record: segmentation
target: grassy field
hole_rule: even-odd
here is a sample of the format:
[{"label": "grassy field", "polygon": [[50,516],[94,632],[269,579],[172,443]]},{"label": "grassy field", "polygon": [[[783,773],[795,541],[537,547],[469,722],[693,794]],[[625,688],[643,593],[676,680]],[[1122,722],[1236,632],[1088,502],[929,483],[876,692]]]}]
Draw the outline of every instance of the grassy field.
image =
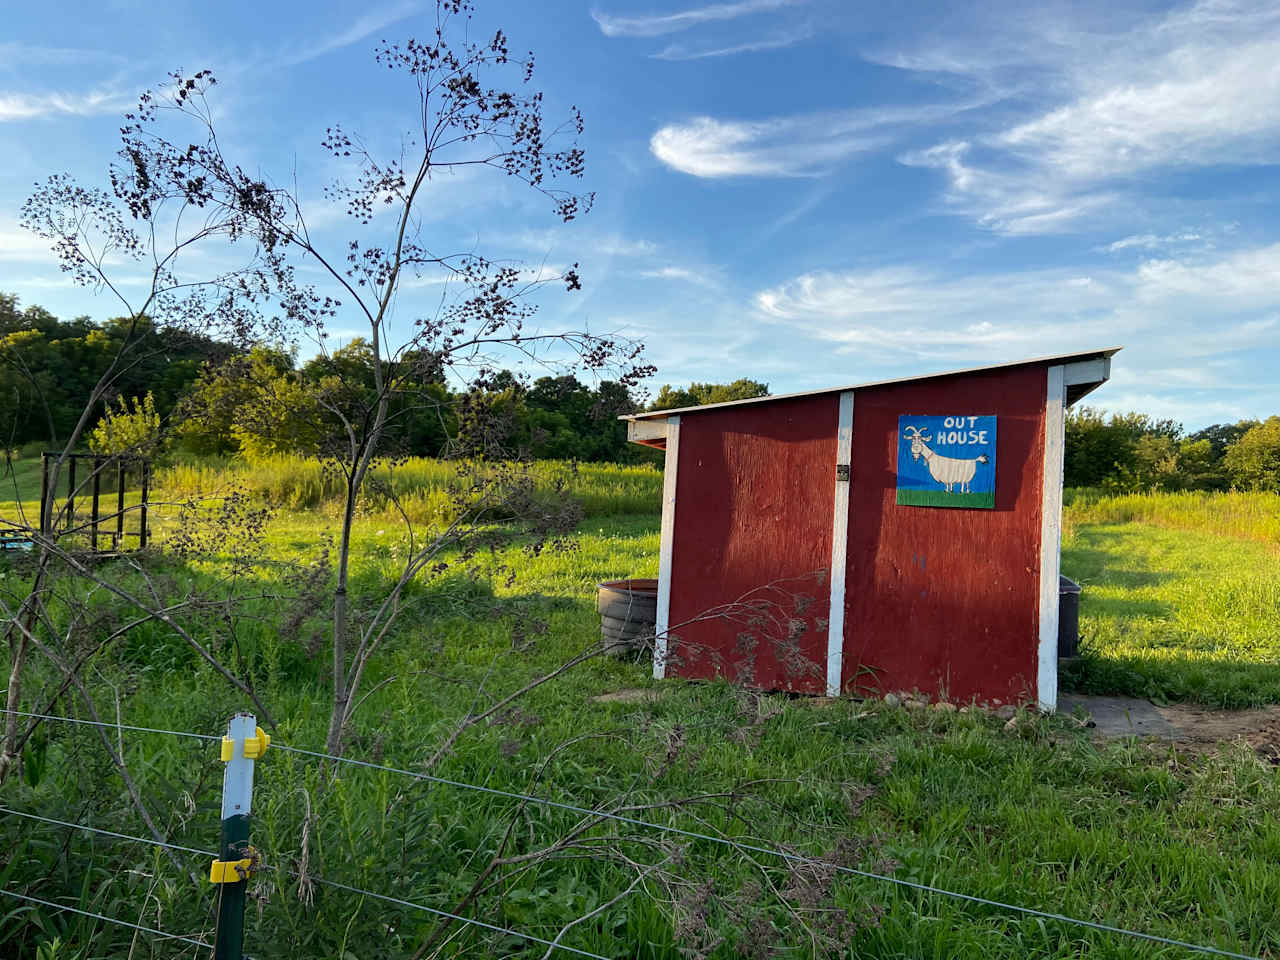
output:
[{"label": "grassy field", "polygon": [[[443,777],[590,806],[626,793],[646,820],[803,852],[979,896],[1265,957],[1280,955],[1280,777],[1242,745],[1195,757],[1132,741],[1098,745],[1066,718],[1028,718],[1013,732],[994,717],[754,695],[724,684],[653,683],[646,662],[596,659],[531,693],[516,710],[466,732],[433,771]],[[566,921],[602,905],[636,878],[605,849],[651,864],[675,853],[680,882],[663,887],[656,872],[623,901],[565,935],[566,945],[611,957],[679,958],[724,937],[709,957],[736,957],[762,917],[794,957],[815,955],[811,932],[832,905],[851,918],[835,957],[1179,957],[1185,952],[849,876],[805,877],[778,864],[701,841],[657,848],[649,831],[606,821],[584,834],[599,841],[597,854],[550,861],[510,880],[502,901],[477,917],[551,939]],[[522,853],[561,836],[577,822],[575,814],[353,767],[327,787],[317,761],[274,750],[259,764],[252,839],[276,871],[259,875],[248,916],[250,955],[260,958],[412,957],[433,921],[423,913],[318,885],[307,905],[290,877],[307,834],[308,869],[346,884],[442,909],[452,909],[516,817],[512,851]],[[414,588],[412,606],[366,684],[349,755],[410,770],[421,769],[467,711],[557,665],[598,637],[594,586],[603,579],[656,574],[658,474],[650,469],[580,470],[586,517],[569,547],[529,557],[514,545],[473,571]],[[1084,686],[1232,704],[1278,701],[1275,542],[1246,523],[1229,537],[1213,526],[1097,512],[1120,508],[1096,500],[1069,507],[1063,570],[1083,582]],[[193,936],[210,931],[213,893],[176,872],[154,849],[0,815],[3,887]],[[147,625],[95,662],[94,689],[127,723],[217,734],[238,702],[218,677],[168,632]],[[93,731],[47,725],[0,794],[4,806],[136,835],[146,835]],[[315,749],[323,744],[328,660],[307,642],[322,620],[283,637],[274,606],[249,602],[239,612],[233,657],[277,716],[276,742]],[[216,843],[221,768],[211,744],[165,736],[124,733],[120,741],[163,830],[174,842],[206,850]],[[0,955],[34,956],[37,944],[62,941],[52,958],[192,956],[192,951],[53,911],[14,910],[0,917]],[[301,489],[303,472],[283,463],[275,477],[253,481],[261,496],[285,503],[268,526],[269,553],[280,559],[312,556],[332,522],[323,492],[295,509],[279,491]],[[375,596],[405,545],[376,501],[358,522],[357,594]],[[446,944],[444,956],[543,955],[519,941],[464,932]],[[219,560],[193,566],[163,560],[171,589],[218,571]],[[654,690],[653,700],[601,703],[594,696],[635,687]],[[196,483],[187,467],[161,481],[161,499]],[[792,891],[808,904],[798,915],[784,911],[773,891]],[[503,562],[519,568],[514,583],[492,574]]]},{"label": "grassy field", "polygon": [[1140,522],[1080,524],[1063,540],[1063,572],[1082,583],[1081,631],[1084,661],[1076,685],[1087,692],[1132,694],[1162,701],[1193,701],[1221,707],[1255,706],[1280,701],[1280,549],[1273,545]]}]

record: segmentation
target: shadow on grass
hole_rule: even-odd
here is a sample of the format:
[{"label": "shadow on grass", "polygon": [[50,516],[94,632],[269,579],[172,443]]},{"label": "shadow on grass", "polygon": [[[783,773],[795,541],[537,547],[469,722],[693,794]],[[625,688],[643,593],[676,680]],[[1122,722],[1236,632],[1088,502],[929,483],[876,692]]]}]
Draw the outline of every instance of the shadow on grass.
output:
[{"label": "shadow on grass", "polygon": [[[1075,545],[1062,550],[1062,573],[1087,587],[1090,584],[1102,584],[1128,589],[1136,589],[1159,586],[1174,579],[1176,575],[1169,571],[1144,569],[1140,566],[1142,561],[1118,556],[1113,549]],[[1086,540],[1085,534],[1077,534],[1077,541]]]},{"label": "shadow on grass", "polygon": [[1231,659],[1124,655],[1101,651],[1082,637],[1081,656],[1077,661],[1065,665],[1058,680],[1062,691],[1099,695],[1119,695],[1140,697],[1159,703],[1194,702],[1221,709],[1245,709],[1280,702],[1280,664],[1258,663]]}]

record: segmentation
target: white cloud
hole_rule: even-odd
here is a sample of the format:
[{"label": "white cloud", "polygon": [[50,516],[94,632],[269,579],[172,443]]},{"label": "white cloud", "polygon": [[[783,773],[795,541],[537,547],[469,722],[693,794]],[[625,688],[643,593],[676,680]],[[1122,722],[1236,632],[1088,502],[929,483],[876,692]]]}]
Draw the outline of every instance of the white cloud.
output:
[{"label": "white cloud", "polygon": [[777,177],[811,177],[824,175],[854,155],[884,146],[912,125],[936,121],[965,109],[967,105],[928,105],[917,107],[860,109],[778,117],[762,121],[723,120],[705,116],[663,126],[652,135],[649,148],[656,158],[678,171],[705,178],[740,176]]},{"label": "white cloud", "polygon": [[618,233],[589,233],[585,236],[578,232],[567,232],[562,229],[545,229],[541,230],[525,229],[513,237],[514,244],[522,249],[544,253],[551,250],[559,249],[567,253],[579,249],[598,255],[622,257],[642,257],[651,256],[658,252],[658,246],[652,242],[641,238],[630,238]]},{"label": "white cloud", "polygon": [[1227,162],[1263,162],[1272,157],[1279,130],[1276,113],[1280,105],[1280,36],[1274,35],[1223,50],[1218,44],[1197,40],[1178,46],[1163,57],[1157,76],[1143,76],[1081,97],[1071,103],[1008,130],[994,138],[994,144],[1049,166],[1066,179],[1085,182],[1126,175],[1158,166],[1199,166]]},{"label": "white cloud", "polygon": [[55,262],[55,256],[51,249],[51,242],[23,228],[13,220],[0,217],[0,261],[46,262],[51,264]]},{"label": "white cloud", "polygon": [[706,23],[726,21],[761,12],[770,11],[792,5],[805,0],[739,0],[739,2],[711,4],[674,13],[631,16],[620,16],[593,10],[591,15],[604,35],[610,37],[655,37],[685,30]]},{"label": "white cloud", "polygon": [[1002,169],[969,161],[974,144],[964,140],[944,142],[928,149],[908,152],[898,159],[906,165],[941,169],[947,174],[950,186],[944,197],[948,202],[972,216],[985,227],[1007,235],[1054,233],[1070,229],[1082,218],[1114,203],[1118,197],[1114,191],[1074,191],[1041,170],[1039,177],[1024,165]]},{"label": "white cloud", "polygon": [[287,66],[298,65],[359,42],[416,12],[420,5],[412,0],[402,0],[390,6],[368,11],[338,33],[316,41],[282,58],[280,62]]},{"label": "white cloud", "polygon": [[10,42],[0,43],[0,68],[15,69],[22,66],[79,66],[89,62],[122,64],[127,59],[121,55],[107,51],[79,48],[68,48]]},{"label": "white cloud", "polygon": [[1105,309],[1115,301],[1110,281],[1058,271],[979,277],[948,278],[909,267],[858,271],[809,273],[757,294],[754,303],[764,318],[803,330],[813,336],[848,349],[869,350],[882,359],[909,357],[954,357],[966,363],[981,354],[1015,357],[1041,352],[1042,344],[1062,337],[1068,323],[1073,337],[1094,346],[1113,337]]},{"label": "white cloud", "polygon": [[772,36],[725,46],[694,48],[678,44],[670,44],[660,52],[651,56],[655,59],[673,61],[686,61],[721,57],[786,48],[811,38],[814,33],[812,26],[807,25],[798,29],[778,32]]},{"label": "white cloud", "polygon": [[[987,42],[995,60],[1009,74],[1023,78],[1022,96],[1057,100],[1035,114],[994,133],[982,133],[903,156],[903,162],[944,170],[950,184],[947,198],[954,209],[1001,233],[1048,233],[1072,229],[1117,203],[1134,183],[1162,170],[1273,163],[1280,154],[1280,7],[1239,5],[1225,0],[1207,0],[1155,20],[1145,19],[1110,32],[1034,21],[1030,31]],[[879,58],[902,68],[950,72],[988,83],[994,68],[980,57],[945,47]]]},{"label": "white cloud", "polygon": [[616,234],[607,235],[592,242],[591,246],[594,251],[604,255],[626,257],[636,257],[651,256],[658,252],[658,246],[652,242],[642,239],[629,239]]},{"label": "white cloud", "polygon": [[85,93],[50,93],[42,94],[20,93],[0,93],[0,122],[11,122],[25,120],[47,115],[87,116],[108,113],[115,113],[127,108],[130,101],[118,93],[105,91],[92,91]]},{"label": "white cloud", "polygon": [[[1280,244],[1231,252],[1215,259],[1149,260],[1130,270],[1111,269],[1084,274],[1067,269],[953,277],[907,267],[808,273],[757,293],[753,301],[760,318],[831,344],[842,350],[889,364],[928,358],[948,366],[1128,343],[1135,349],[1125,361],[1134,367],[1169,370],[1198,368],[1206,360],[1236,353],[1245,357],[1272,346],[1280,333]],[[1228,384],[1240,378],[1227,363],[1200,385]]]},{"label": "white cloud", "polygon": [[708,273],[677,266],[667,266],[657,269],[641,271],[638,276],[648,279],[676,280],[696,284],[702,286],[716,286],[716,281]]},{"label": "white cloud", "polygon": [[1103,249],[1108,252],[1118,252],[1128,249],[1152,250],[1195,242],[1203,239],[1200,233],[1190,230],[1185,230],[1178,233],[1162,236],[1150,234],[1131,235],[1106,245]]}]

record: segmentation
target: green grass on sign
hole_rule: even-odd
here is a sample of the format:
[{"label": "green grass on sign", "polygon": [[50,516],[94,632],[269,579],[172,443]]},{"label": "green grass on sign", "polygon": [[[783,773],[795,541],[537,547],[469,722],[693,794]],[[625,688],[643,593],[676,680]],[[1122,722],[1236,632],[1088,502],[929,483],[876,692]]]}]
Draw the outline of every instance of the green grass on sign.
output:
[{"label": "green grass on sign", "polygon": [[982,509],[994,509],[994,492],[978,493],[949,493],[944,490],[912,490],[898,489],[896,501],[898,505],[936,507]]}]

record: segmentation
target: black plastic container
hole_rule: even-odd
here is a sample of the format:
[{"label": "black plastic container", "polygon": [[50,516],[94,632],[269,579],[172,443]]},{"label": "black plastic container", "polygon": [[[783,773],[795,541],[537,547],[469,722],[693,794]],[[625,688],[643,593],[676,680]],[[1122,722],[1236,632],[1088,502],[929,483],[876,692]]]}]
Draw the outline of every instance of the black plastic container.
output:
[{"label": "black plastic container", "polygon": [[1060,576],[1059,601],[1058,658],[1075,657],[1079,655],[1079,603],[1081,588],[1079,584],[1064,576]]}]

